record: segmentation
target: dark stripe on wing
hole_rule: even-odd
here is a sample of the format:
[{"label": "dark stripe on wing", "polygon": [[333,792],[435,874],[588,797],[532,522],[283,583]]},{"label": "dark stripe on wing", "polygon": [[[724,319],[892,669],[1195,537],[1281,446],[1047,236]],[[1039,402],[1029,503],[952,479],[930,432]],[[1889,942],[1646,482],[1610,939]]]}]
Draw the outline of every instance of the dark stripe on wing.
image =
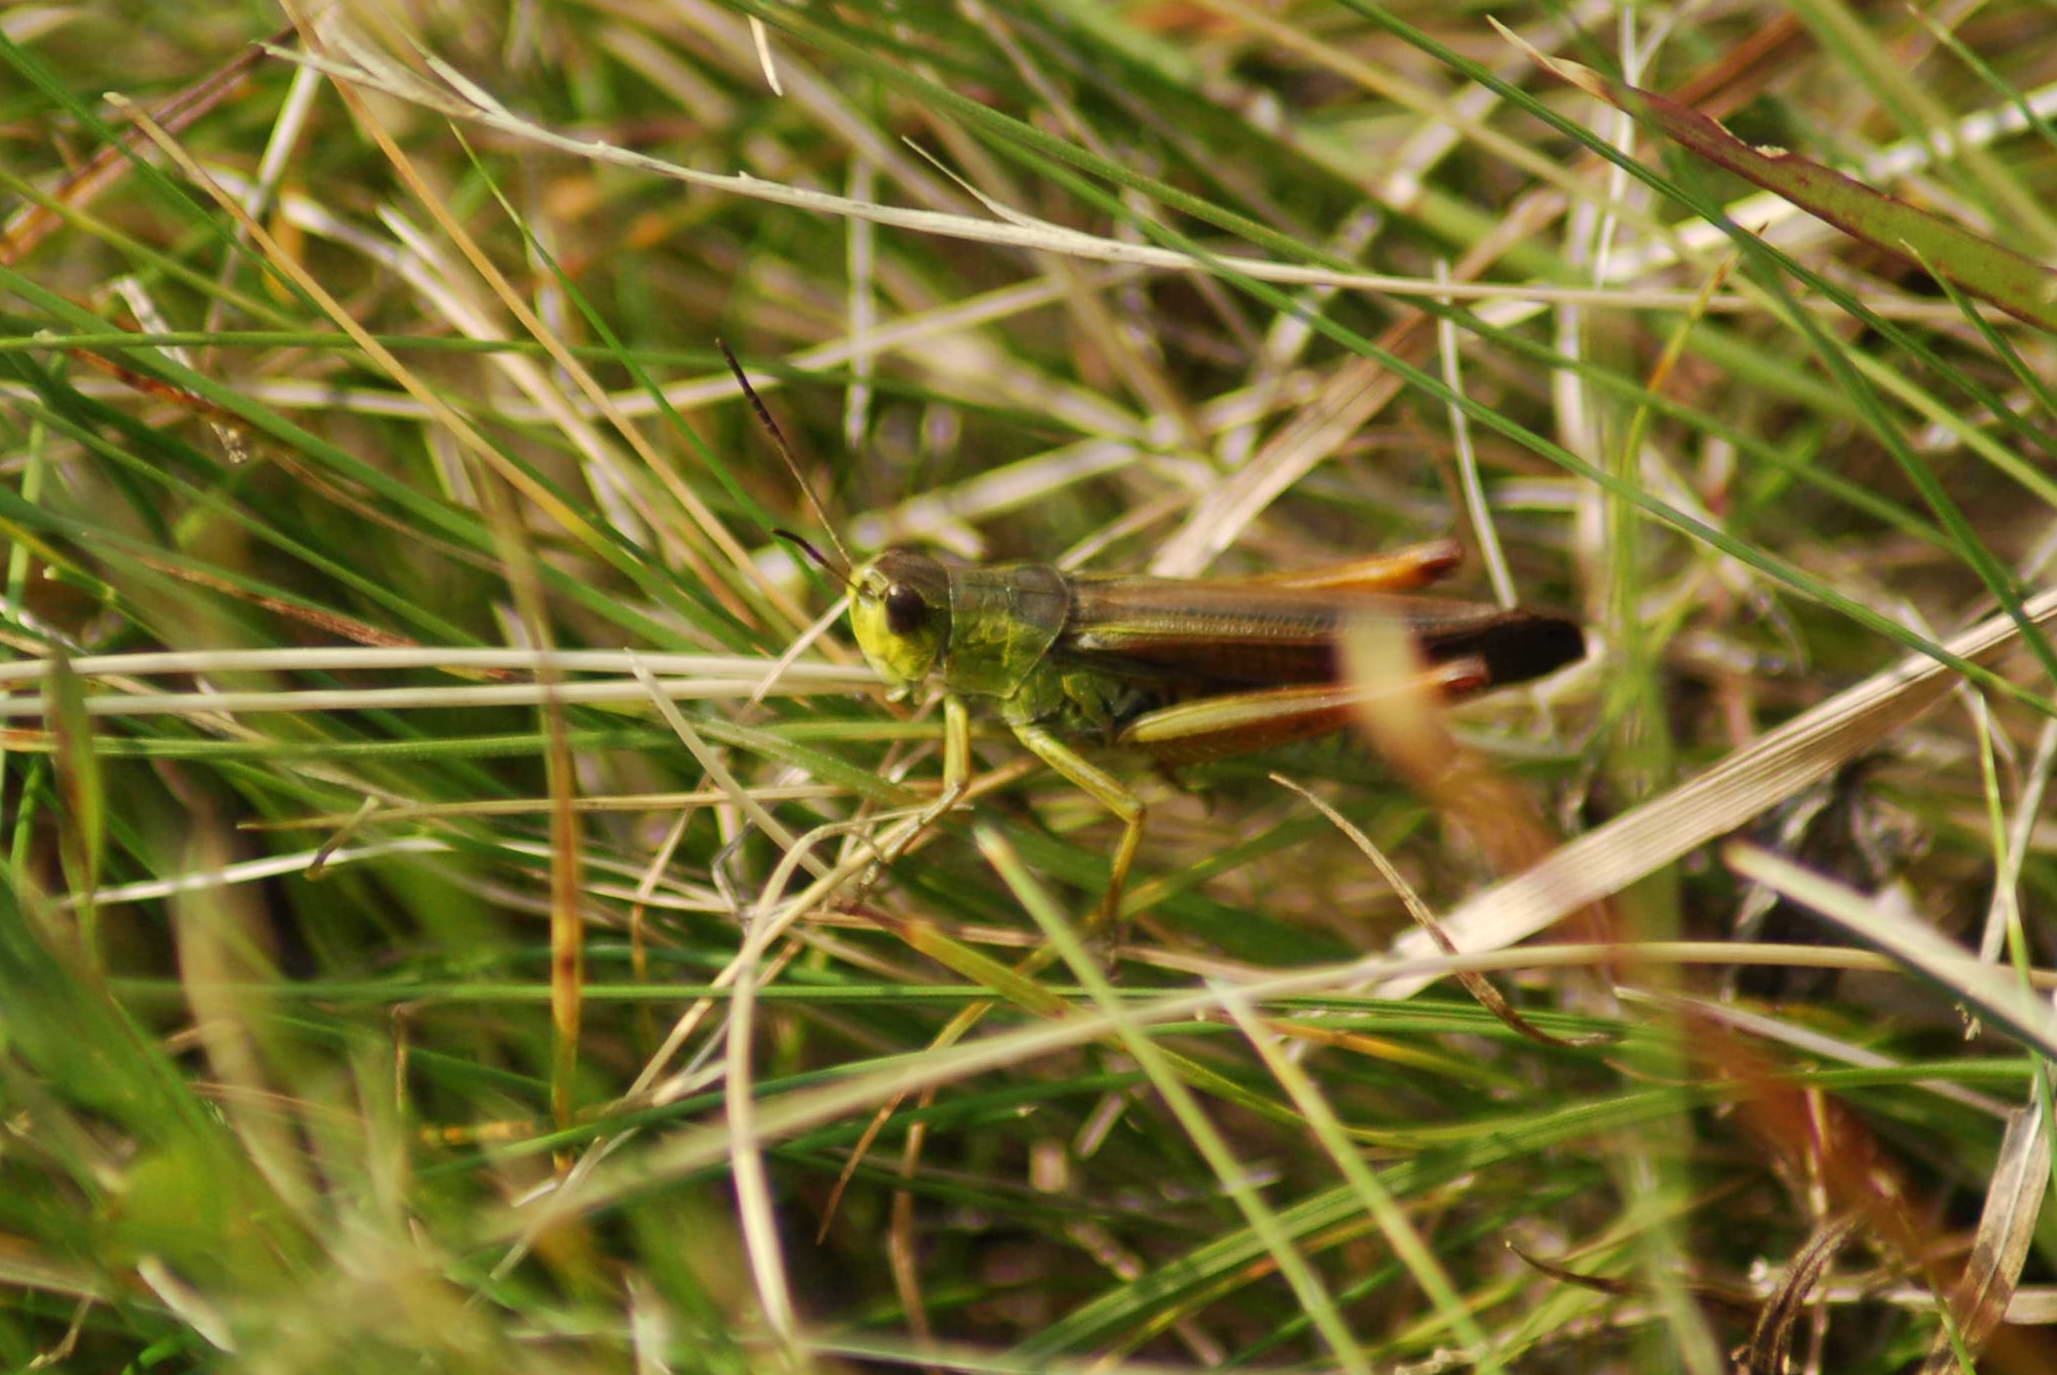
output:
[{"label": "dark stripe on wing", "polygon": [[1425,656],[1434,664],[1465,656],[1483,660],[1493,685],[1534,679],[1582,656],[1583,640],[1577,624],[1560,618],[1442,599],[1239,585],[1231,583],[1121,577],[1077,579],[1070,615],[1051,652],[1107,673],[1138,678],[1174,678],[1202,687],[1242,687],[1336,682],[1339,672],[1334,640],[1347,619],[1361,617],[1402,622],[1414,632]]}]

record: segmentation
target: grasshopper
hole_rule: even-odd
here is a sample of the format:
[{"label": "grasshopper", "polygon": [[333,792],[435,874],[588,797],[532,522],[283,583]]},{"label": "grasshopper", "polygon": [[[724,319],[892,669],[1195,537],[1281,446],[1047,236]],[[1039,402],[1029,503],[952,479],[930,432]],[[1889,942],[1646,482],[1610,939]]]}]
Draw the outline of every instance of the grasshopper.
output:
[{"label": "grasshopper", "polygon": [[1298,572],[1234,579],[1180,579],[1071,573],[1040,563],[963,567],[909,548],[892,548],[848,572],[796,536],[788,536],[849,589],[851,633],[894,700],[904,700],[931,677],[940,680],[945,702],[944,789],[931,815],[940,816],[960,798],[969,778],[969,699],[989,702],[1022,746],[1113,813],[1124,824],[1095,926],[1118,921],[1125,882],[1143,833],[1146,804],[1120,780],[1079,752],[1078,743],[1140,753],[1173,766],[1262,749],[1328,733],[1348,725],[1367,693],[1341,681],[1337,637],[1365,619],[1399,624],[1417,648],[1429,685],[1453,698],[1542,676],[1584,655],[1578,624],[1547,613],[1401,594],[1430,582],[1457,564],[1461,552],[1452,540]]},{"label": "grasshopper", "polygon": [[1462,550],[1450,540],[1307,570],[1235,579],[1179,579],[1070,573],[1047,564],[958,565],[910,548],[891,548],[854,569],[779,429],[726,345],[720,346],[730,368],[840,556],[832,560],[799,535],[777,531],[848,588],[852,636],[894,700],[906,700],[931,676],[941,679],[945,713],[943,790],[921,825],[937,820],[962,798],[971,772],[969,698],[990,701],[1021,745],[1113,813],[1124,824],[1095,926],[1119,923],[1123,890],[1144,830],[1145,803],[1120,780],[1081,754],[1074,742],[1139,752],[1167,765],[1193,763],[1312,738],[1347,726],[1368,694],[1342,681],[1337,638],[1367,620],[1399,625],[1416,646],[1429,685],[1452,698],[1537,678],[1584,656],[1583,634],[1574,621],[1544,613],[1402,594],[1432,582],[1459,563]]}]

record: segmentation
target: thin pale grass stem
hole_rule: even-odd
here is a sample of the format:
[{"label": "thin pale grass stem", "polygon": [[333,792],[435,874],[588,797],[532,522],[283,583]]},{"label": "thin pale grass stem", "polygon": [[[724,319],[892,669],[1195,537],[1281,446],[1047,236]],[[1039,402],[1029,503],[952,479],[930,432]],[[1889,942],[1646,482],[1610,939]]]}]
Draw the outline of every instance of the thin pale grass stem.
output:
[{"label": "thin pale grass stem", "polygon": [[648,981],[647,913],[659,885],[687,831],[699,804],[682,805],[646,866],[637,884],[629,915],[629,929],[631,948],[631,972],[638,982]]},{"label": "thin pale grass stem", "polygon": [[1994,891],[1978,948],[1982,959],[1996,960],[2011,924],[2019,919],[2019,885],[2021,870],[2032,843],[2036,823],[2041,816],[2053,766],[2057,766],[2057,719],[2045,720],[2038,734],[2034,756],[2028,766],[2008,836],[2004,861],[1995,876]]},{"label": "thin pale grass stem", "polygon": [[[1614,992],[1626,1002],[1653,1005],[1722,1023],[1760,1039],[1814,1056],[1864,1068],[1895,1070],[1905,1068],[1904,1063],[1852,1042],[1827,1035],[1813,1027],[1763,1014],[1739,1005],[1665,991],[1617,986]],[[1940,1078],[1917,1081],[1917,1087],[2005,1121],[2016,1109],[1997,1099]]]},{"label": "thin pale grass stem", "polygon": [[[525,815],[548,810],[553,804],[545,797],[495,799],[458,803],[386,805],[377,813],[381,822],[432,820],[469,817]],[[610,796],[584,796],[571,799],[572,811],[584,813],[615,813],[657,811],[700,806],[730,800],[724,791],[704,790]],[[749,792],[760,801],[818,800],[849,795],[847,788],[821,784],[753,786]],[[303,817],[241,823],[238,829],[254,832],[335,827],[354,821],[357,812],[316,814]]]},{"label": "thin pale grass stem", "polygon": [[[596,141],[570,137],[500,112],[466,103],[410,77],[404,80],[309,52],[266,47],[281,60],[313,66],[345,83],[366,87],[592,161],[633,167],[658,176],[825,214],[859,216],[884,225],[909,228],[953,238],[1182,271],[1210,271],[1213,267],[1174,250],[1097,236],[1043,222],[1011,223],[863,202],[757,177],[707,173]],[[1247,258],[1221,257],[1213,262],[1255,280],[1337,287],[1394,295],[1499,300],[1518,305],[1520,314],[1495,323],[1515,323],[1547,305],[1572,303],[1633,308],[1680,309],[1691,303],[1691,293],[1626,289],[1436,282],[1430,279],[1347,272]],[[1727,212],[1740,222],[1758,224],[1769,214],[1780,222],[1799,213],[1786,201],[1768,195],[1750,197]],[[2019,111],[2010,106],[1965,117],[1959,127],[1989,137],[2019,127]],[[1668,251],[1662,259],[1615,265],[1617,279],[1636,278],[1671,264],[1676,256]],[[1710,309],[1760,312],[1767,307],[1753,297],[1717,298]],[[2039,111],[2057,112],[2057,83],[2032,93],[2030,100]],[[1921,303],[1918,318],[1941,320],[1957,318],[1952,307]],[[1688,247],[1712,248],[1726,239],[1719,230],[1687,238]],[[1832,302],[1807,302],[1836,312]]]},{"label": "thin pale grass stem", "polygon": [[[304,878],[312,880],[321,876],[331,855],[337,852],[362,825],[378,810],[380,799],[375,796],[366,796],[354,813],[342,820],[333,834],[318,848],[303,874]],[[545,807],[557,805],[546,800]]]},{"label": "thin pale grass stem", "polygon": [[[1518,600],[1482,482],[1468,414],[1463,407],[1453,403],[1447,408],[1459,485],[1490,586],[1499,605],[1512,609]],[[1445,382],[1453,397],[1462,393],[1461,354],[1455,322],[1446,315],[1438,315],[1435,326],[1439,360]],[[1439,281],[1448,277],[1447,262],[1438,258],[1436,274]]]},{"label": "thin pale grass stem", "polygon": [[751,1044],[754,1033],[756,981],[760,959],[774,934],[764,923],[750,922],[734,963],[733,994],[728,1007],[728,1034],[726,1040],[724,1105],[731,1136],[730,1170],[740,1228],[761,1312],[771,1333],[789,1347],[797,1325],[761,1144],[752,1132],[756,1109],[753,1088]]},{"label": "thin pale grass stem", "polygon": [[[574,671],[629,672],[634,661],[659,672],[716,677],[762,676],[768,665],[778,668],[778,680],[809,681],[832,685],[870,685],[877,680],[866,670],[818,663],[790,664],[757,656],[687,654],[623,650],[544,650],[506,647],[368,646],[327,646],[323,647],[160,651],[70,657],[67,669],[82,676],[114,675],[205,674],[245,671],[304,671],[408,669]],[[0,683],[33,681],[50,673],[55,659],[35,658],[0,663]]]},{"label": "thin pale grass stem", "polygon": [[[617,1107],[661,1106],[692,1090],[697,1079],[690,1069],[660,1080],[662,1071],[719,1003],[710,991],[679,1016],[661,1046],[647,1060],[627,1091],[617,1101]],[[762,949],[870,864],[868,859],[840,865],[819,877],[809,888],[767,915],[749,923],[749,932],[737,953],[709,984],[711,991],[729,987],[745,972],[745,951]],[[636,1134],[631,1130],[600,1141],[574,1161],[551,1192],[534,1196],[547,1209],[551,1200],[589,1178]],[[496,1275],[507,1275],[531,1251],[537,1232],[522,1232],[505,1238],[512,1243],[493,1268]],[[794,843],[793,851],[806,852],[823,840],[868,821],[845,821],[819,826]],[[748,1130],[731,1130],[730,1138],[758,1143],[767,1139],[755,1130],[753,1117]],[[790,852],[782,862],[782,872],[790,875],[790,865],[801,862]]]},{"label": "thin pale grass stem", "polygon": [[[665,1041],[644,1065],[624,1095],[625,1099],[647,1098],[652,1105],[667,1102],[679,1090],[674,1084],[657,1080],[664,1067],[692,1035],[698,1023],[716,1003],[711,996],[694,1003],[677,1021]],[[865,870],[874,860],[868,857],[840,864],[819,877],[812,886],[754,925],[776,933],[782,932],[813,910],[830,899],[841,885]],[[763,890],[768,893],[781,892],[802,856],[829,838],[875,826],[879,817],[826,823],[800,837],[784,857]],[[709,988],[717,990],[729,986],[736,976],[737,966],[733,960],[710,981]]]},{"label": "thin pale grass stem", "polygon": [[[747,700],[763,686],[762,674],[746,678],[650,678],[648,684],[640,681],[591,682],[379,689],[298,689],[274,692],[112,693],[87,697],[84,704],[88,715],[213,715],[225,713],[353,711],[496,706],[539,706],[553,701],[571,704],[616,703],[649,700]],[[0,718],[38,717],[46,712],[40,698],[0,699]],[[824,682],[791,685],[800,692],[844,690]],[[862,681],[873,683],[867,672]]]},{"label": "thin pale grass stem", "polygon": [[[755,1128],[769,1140],[843,1118],[901,1094],[953,1082],[1089,1044],[1115,1028],[1106,1009],[1083,1009],[1063,1021],[1042,1021],[816,1089],[787,1095],[761,1110]],[[1339,996],[1343,990],[1367,981],[1422,986],[1463,969],[1486,971],[1551,966],[1607,967],[1621,955],[1618,944],[1527,947],[1478,952],[1460,956],[1380,957],[1250,980],[1241,990],[1254,1004],[1282,998]],[[534,1236],[586,1210],[604,1207],[627,1190],[647,1188],[652,1179],[677,1176],[719,1163],[727,1154],[726,1134],[705,1129],[686,1131],[616,1178],[601,1173],[574,1189],[569,1181],[532,1209],[506,1212],[485,1224],[483,1235],[504,1238]],[[1222,1010],[1218,991],[1203,989],[1167,994],[1125,1009],[1125,1021],[1137,1027],[1204,1017]],[[1823,950],[1810,961],[1798,947],[1759,946],[1755,956],[1774,962],[1829,963],[1850,967],[1893,967],[1892,962],[1851,950]],[[1637,947],[1637,959],[1676,958],[1688,950],[1713,963],[1750,954],[1726,943],[1666,943]],[[2057,969],[2037,972],[2038,983],[2057,989]]]},{"label": "thin pale grass stem", "polygon": [[1732,841],[1722,849],[1725,862],[1739,875],[1766,885],[1894,956],[1898,963],[1934,979],[2037,1053],[2057,1060],[2057,1015],[2049,1003],[2035,996],[2018,971],[1983,962],[1892,902],[1862,892],[1754,846]]},{"label": "thin pale grass stem", "polygon": [[[656,677],[632,655],[636,677],[649,693],[660,714],[687,747],[708,777],[753,824],[783,850],[792,851],[795,843],[792,834],[740,783],[715,751],[709,747],[683,714],[663,693]],[[809,867],[818,875],[826,867],[812,860]]]}]

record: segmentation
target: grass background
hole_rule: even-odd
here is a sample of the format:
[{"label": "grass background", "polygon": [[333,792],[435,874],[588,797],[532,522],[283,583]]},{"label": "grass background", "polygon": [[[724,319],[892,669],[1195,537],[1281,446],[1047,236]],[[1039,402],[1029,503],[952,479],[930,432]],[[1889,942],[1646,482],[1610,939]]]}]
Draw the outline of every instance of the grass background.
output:
[{"label": "grass background", "polygon": [[[2034,597],[2052,551],[2049,298],[2057,21],[2041,6],[1515,7],[1492,15],[1535,49],[1622,78],[1935,214],[1846,202],[1833,228],[1752,182],[1745,153],[1701,154],[1542,69],[1477,11],[1361,3],[680,3],[390,7],[20,5],[0,9],[0,493],[10,714],[0,761],[6,909],[0,921],[0,1360],[78,1370],[1332,1367],[1352,1370],[1719,1371],[1732,1349],[1842,1371],[1948,1368],[2047,1370],[2043,1015],[2022,981],[2049,957],[2049,646],[2026,636],[1925,717],[1882,669]],[[1178,576],[1295,567],[1454,534],[1472,553],[1457,594],[1569,610],[1590,626],[1588,663],[1458,713],[1468,787],[1409,786],[1354,740],[1136,782],[1153,807],[1118,965],[1069,935],[1104,887],[1113,826],[1096,805],[986,733],[975,802],[864,889],[868,858],[938,775],[937,720],[866,696],[826,584],[768,533],[821,527],[720,364],[717,339],[740,354],[844,538]],[[1393,885],[1278,770],[1361,827],[1430,908],[1487,916],[1479,892],[1569,835],[1633,823],[1631,842],[1559,863],[1611,903],[1584,927],[1640,952],[1514,953],[1499,986],[1558,1042],[1530,1039],[1446,980],[1411,998],[1356,960],[1419,939]],[[1840,887],[1810,895],[1889,952],[1867,955],[1748,877],[1807,882],[1704,842],[1750,818],[1749,837]],[[1789,946],[1730,974],[1710,949],[1748,912]],[[1797,720],[1813,775],[1750,773]],[[2015,962],[1982,976],[1922,944],[1931,931]],[[1849,718],[1801,715],[1868,684],[1884,695]],[[168,124],[166,151],[107,92]]]}]

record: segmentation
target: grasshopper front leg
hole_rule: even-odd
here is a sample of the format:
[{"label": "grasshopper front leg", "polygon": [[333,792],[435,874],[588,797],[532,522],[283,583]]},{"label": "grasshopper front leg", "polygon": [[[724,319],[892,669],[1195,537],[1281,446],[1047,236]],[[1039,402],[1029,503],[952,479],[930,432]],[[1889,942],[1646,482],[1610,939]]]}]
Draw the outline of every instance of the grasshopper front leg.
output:
[{"label": "grasshopper front leg", "polygon": [[960,803],[969,788],[971,727],[969,712],[962,700],[954,695],[943,697],[944,722],[942,787],[937,799],[919,812],[898,839],[879,852],[878,864],[881,869],[899,858],[924,834]]},{"label": "grasshopper front leg", "polygon": [[942,789],[936,800],[920,810],[895,837],[875,849],[875,860],[856,885],[855,894],[860,898],[883,876],[884,872],[945,816],[958,805],[968,791],[970,767],[970,719],[968,710],[958,697],[946,695],[943,700],[944,716]]},{"label": "grasshopper front leg", "polygon": [[1123,822],[1124,830],[1115,853],[1108,889],[1090,927],[1090,934],[1118,932],[1121,916],[1121,902],[1127,876],[1140,843],[1146,812],[1145,803],[1112,775],[1092,763],[1043,726],[1031,723],[1010,723],[1018,740],[1053,770],[1099,802]]}]

